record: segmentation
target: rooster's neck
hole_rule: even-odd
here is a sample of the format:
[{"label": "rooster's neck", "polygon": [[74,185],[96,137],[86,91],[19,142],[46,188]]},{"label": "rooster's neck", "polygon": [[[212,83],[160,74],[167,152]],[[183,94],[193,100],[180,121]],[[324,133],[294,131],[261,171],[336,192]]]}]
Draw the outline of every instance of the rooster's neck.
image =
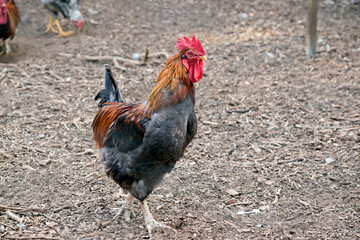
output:
[{"label": "rooster's neck", "polygon": [[151,112],[156,111],[162,108],[177,104],[183,102],[190,93],[191,93],[193,102],[196,100],[194,99],[195,93],[195,86],[191,81],[188,76],[188,71],[181,61],[180,52],[169,59],[167,63],[161,72],[158,78],[157,83],[155,87],[150,94],[150,95],[146,104],[148,108]]}]

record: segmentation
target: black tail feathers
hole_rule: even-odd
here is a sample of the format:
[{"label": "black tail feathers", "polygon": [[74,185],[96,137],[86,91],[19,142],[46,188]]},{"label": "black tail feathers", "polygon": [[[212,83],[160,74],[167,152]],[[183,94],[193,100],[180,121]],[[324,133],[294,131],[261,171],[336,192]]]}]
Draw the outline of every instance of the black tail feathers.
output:
[{"label": "black tail feathers", "polygon": [[105,63],[105,75],[104,86],[105,88],[98,92],[96,96],[95,95],[95,100],[100,99],[102,100],[98,103],[99,108],[104,107],[104,103],[109,102],[124,102],[124,101],[118,87],[118,83],[117,82],[114,78],[109,65]]}]

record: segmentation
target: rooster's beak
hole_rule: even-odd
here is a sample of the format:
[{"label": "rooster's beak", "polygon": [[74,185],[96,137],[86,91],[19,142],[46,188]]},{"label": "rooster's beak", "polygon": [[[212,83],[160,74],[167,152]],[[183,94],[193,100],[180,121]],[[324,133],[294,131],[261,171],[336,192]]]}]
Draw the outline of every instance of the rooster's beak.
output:
[{"label": "rooster's beak", "polygon": [[4,2],[1,6],[1,7],[5,7],[6,5]]},{"label": "rooster's beak", "polygon": [[207,60],[207,59],[205,56],[201,56],[197,59],[202,60]]}]

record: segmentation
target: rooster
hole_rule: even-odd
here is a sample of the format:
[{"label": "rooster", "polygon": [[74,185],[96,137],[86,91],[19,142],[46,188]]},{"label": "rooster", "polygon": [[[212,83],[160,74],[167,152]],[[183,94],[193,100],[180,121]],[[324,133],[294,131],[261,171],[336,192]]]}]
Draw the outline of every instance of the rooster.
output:
[{"label": "rooster", "polygon": [[[41,0],[41,1],[44,5],[51,13],[50,19],[48,24],[46,27],[46,32],[49,32],[50,30],[55,33],[58,33],[57,37],[65,37],[69,36],[74,33],[74,31],[70,31],[64,32],[57,18],[59,12],[61,12],[64,17],[71,20],[73,23],[75,27],[76,27],[81,31],[84,24],[84,21],[81,13],[79,10],[79,4],[80,0]],[[55,29],[53,25],[53,16],[55,19],[55,23],[58,29]]]},{"label": "rooster", "polygon": [[203,60],[206,60],[205,51],[201,43],[194,36],[191,40],[186,37],[178,39],[176,46],[180,51],[169,59],[158,77],[156,85],[145,103],[125,103],[119,90],[118,85],[113,76],[110,67],[106,65],[104,88],[96,95],[95,100],[100,99],[98,112],[92,123],[93,136],[100,151],[100,158],[106,173],[110,177],[127,193],[125,201],[117,215],[123,215],[128,222],[133,215],[133,198],[140,200],[140,205],[144,214],[145,224],[150,235],[153,228],[161,227],[170,228],[155,220],[149,210],[146,199],[151,193],[156,185],[159,184],[165,174],[171,171],[197,132],[197,119],[194,111],[195,97],[195,88],[194,83],[199,81],[202,77],[203,71]]},{"label": "rooster", "polygon": [[9,54],[11,50],[9,46],[7,41],[6,41],[8,38],[13,39],[15,35],[16,28],[20,20],[20,14],[14,1],[15,0],[0,0],[0,39],[2,39],[2,50],[0,54],[1,55],[5,53],[7,55]]}]

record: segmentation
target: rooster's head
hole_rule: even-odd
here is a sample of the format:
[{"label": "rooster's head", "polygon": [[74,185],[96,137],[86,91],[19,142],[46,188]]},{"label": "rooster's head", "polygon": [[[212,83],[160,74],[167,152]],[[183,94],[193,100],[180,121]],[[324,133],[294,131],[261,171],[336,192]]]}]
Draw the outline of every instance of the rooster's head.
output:
[{"label": "rooster's head", "polygon": [[83,17],[81,13],[78,9],[75,9],[71,14],[71,19],[75,27],[79,29],[81,31],[83,27],[84,23]]},{"label": "rooster's head", "polygon": [[192,82],[197,82],[202,78],[203,70],[203,60],[207,60],[205,56],[205,51],[200,41],[195,38],[194,34],[191,40],[188,38],[184,36],[184,39],[178,38],[178,40],[176,46],[180,51],[181,57],[182,62],[188,71],[189,77]]}]

